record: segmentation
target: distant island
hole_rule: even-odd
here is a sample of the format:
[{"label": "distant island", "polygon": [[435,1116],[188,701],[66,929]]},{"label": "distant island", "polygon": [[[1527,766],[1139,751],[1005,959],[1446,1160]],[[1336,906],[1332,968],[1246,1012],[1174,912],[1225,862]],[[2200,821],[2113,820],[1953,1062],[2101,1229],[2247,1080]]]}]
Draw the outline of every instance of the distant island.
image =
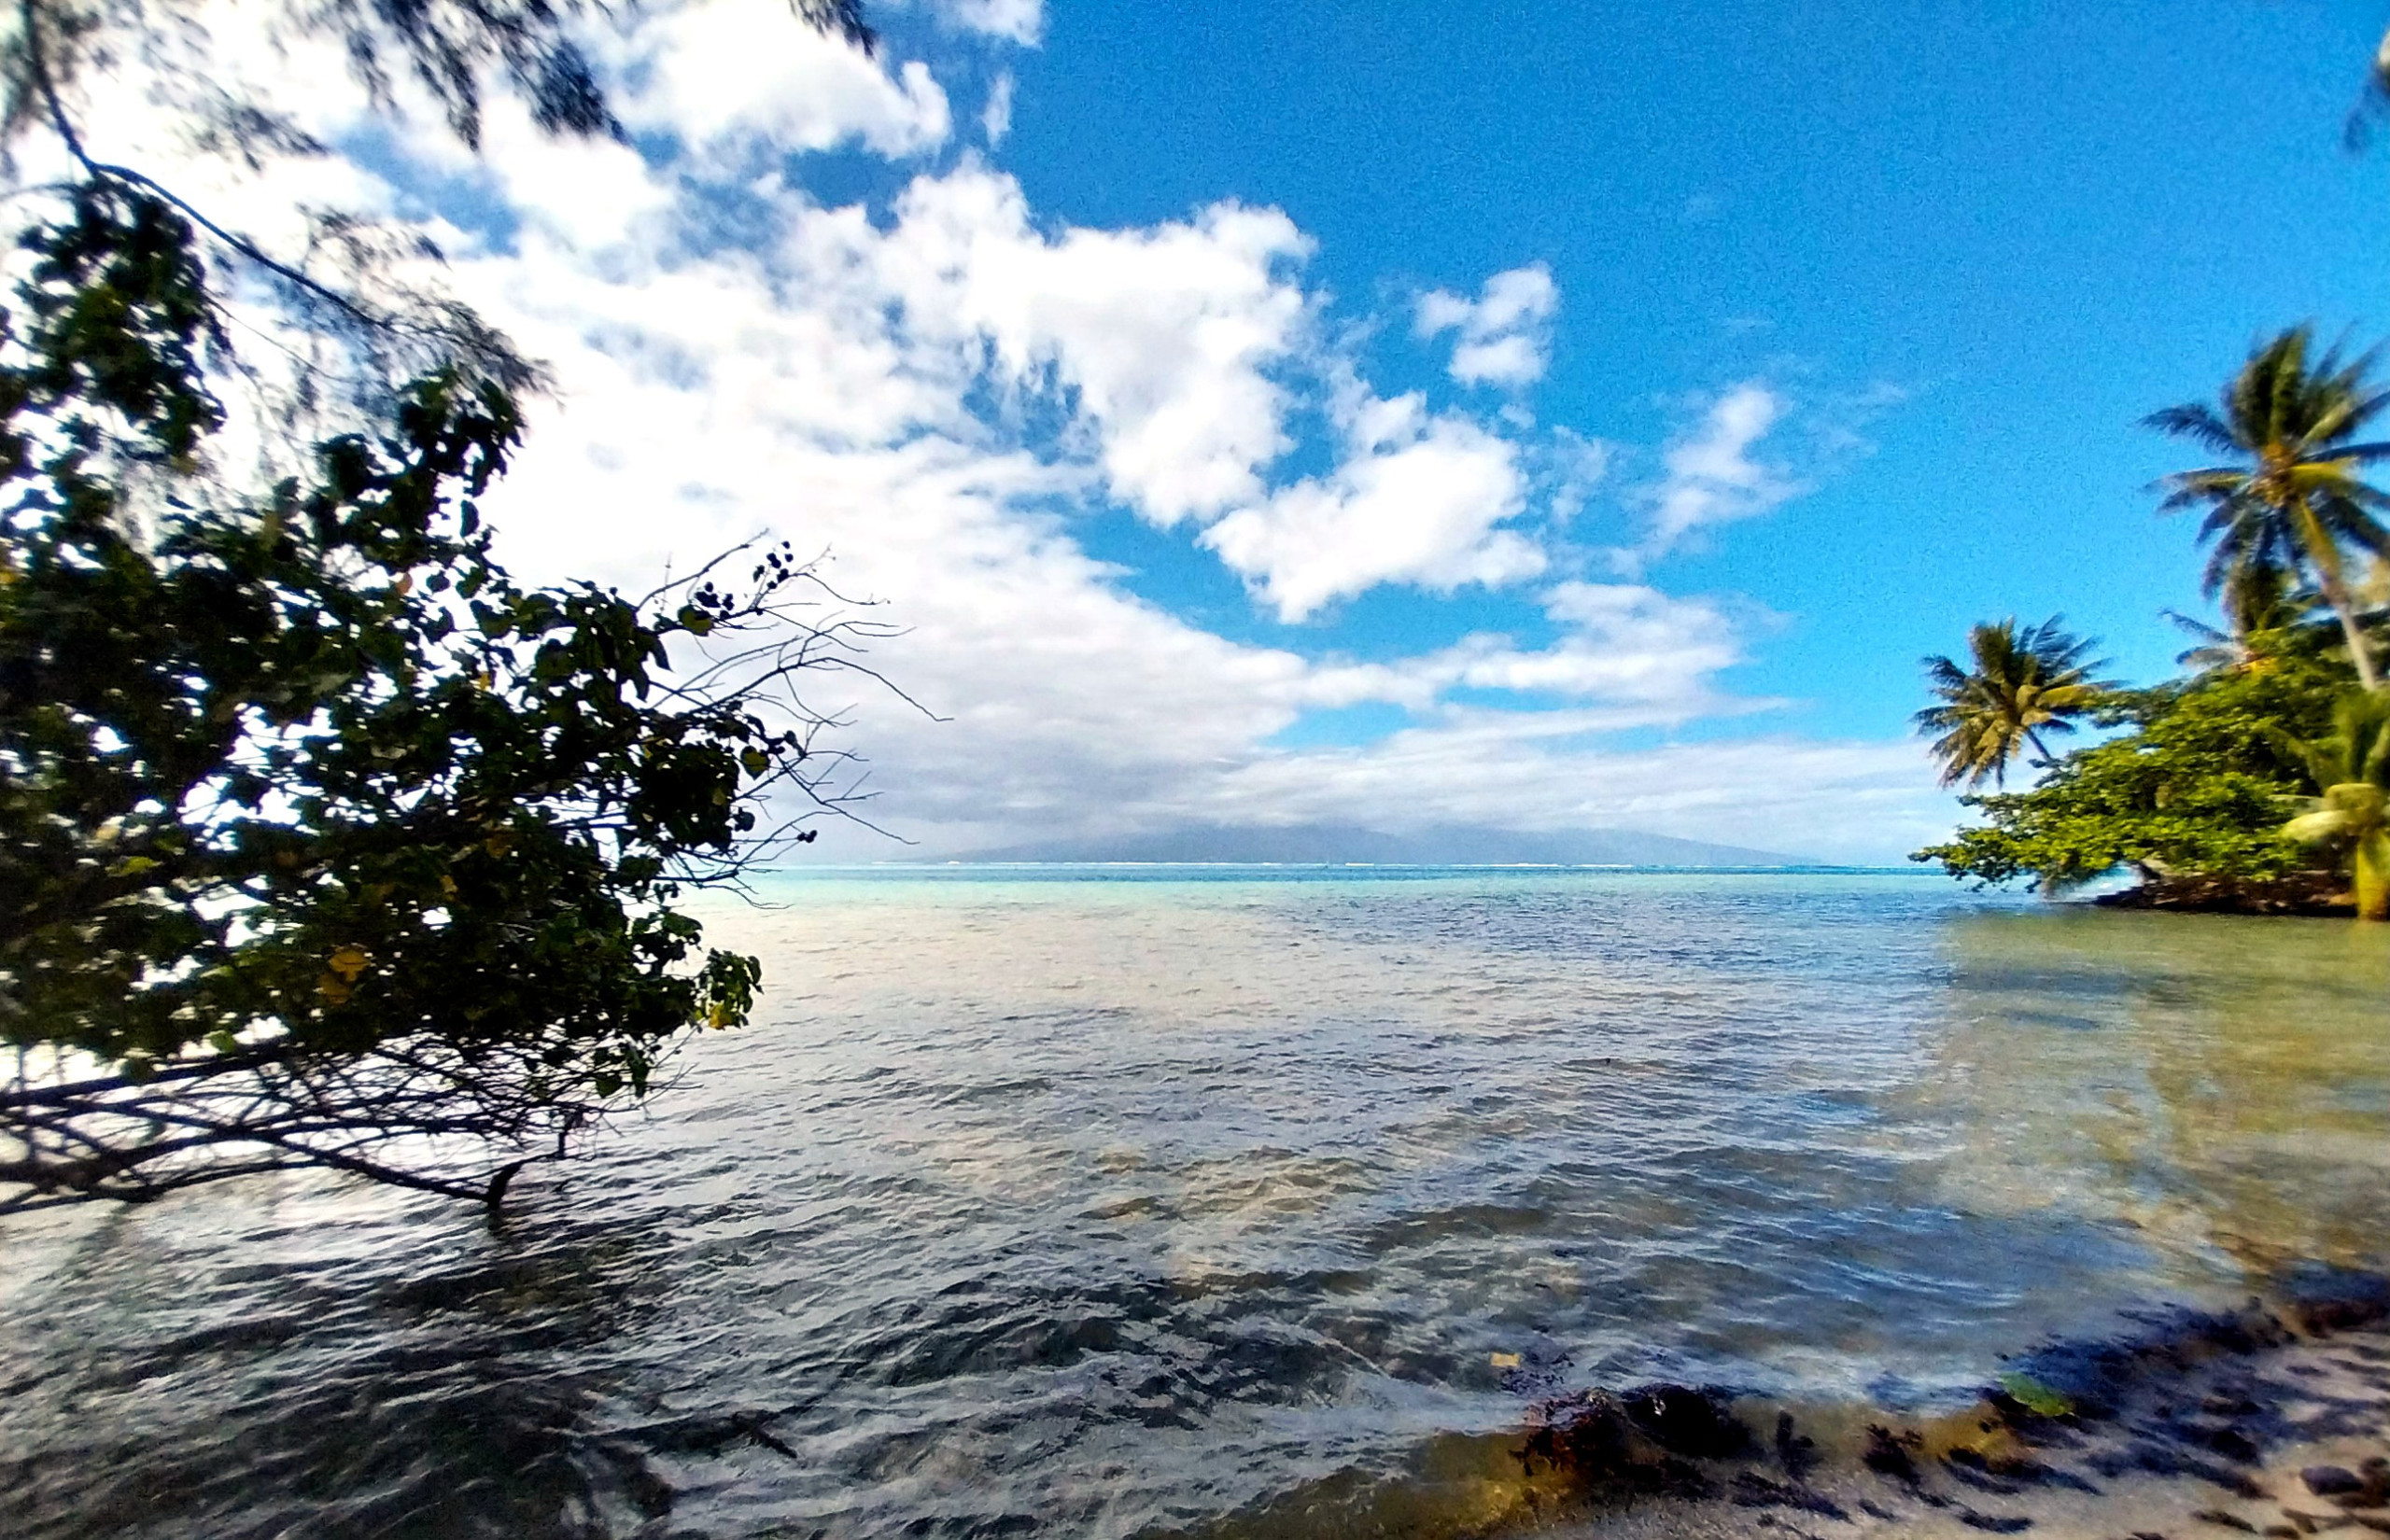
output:
[{"label": "distant island", "polygon": [[1729,868],[1775,868],[1816,864],[1798,856],[1625,831],[1526,832],[1479,826],[1441,825],[1403,833],[1347,825],[1314,823],[1279,826],[1180,825],[1160,831],[1043,841],[968,853],[960,860],[991,862],[1071,862],[1491,865],[1644,865]]}]

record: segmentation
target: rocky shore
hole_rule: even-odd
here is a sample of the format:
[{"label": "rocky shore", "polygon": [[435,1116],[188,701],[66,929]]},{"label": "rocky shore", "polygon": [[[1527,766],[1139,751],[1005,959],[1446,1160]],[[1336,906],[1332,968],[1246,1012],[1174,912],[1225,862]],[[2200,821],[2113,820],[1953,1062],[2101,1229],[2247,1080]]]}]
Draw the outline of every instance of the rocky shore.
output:
[{"label": "rocky shore", "polygon": [[2099,907],[2264,916],[2298,916],[2348,918],[2355,915],[2355,904],[2345,881],[2334,875],[2317,874],[2270,882],[2242,881],[2192,875],[2147,876],[2135,887],[2091,900]]},{"label": "rocky shore", "polygon": [[1921,1420],[1812,1418],[1690,1387],[1662,1385],[1574,1396],[1539,1406],[1519,1449],[1526,1524],[1579,1540],[1677,1536],[1824,1537],[1898,1536],[1933,1540],[2023,1533],[2060,1540],[2221,1540],[2231,1535],[2390,1534],[2390,1283],[2342,1275],[2332,1289],[2221,1314],[2172,1313],[2132,1340],[2052,1347],[2017,1358],[1966,1412]]}]

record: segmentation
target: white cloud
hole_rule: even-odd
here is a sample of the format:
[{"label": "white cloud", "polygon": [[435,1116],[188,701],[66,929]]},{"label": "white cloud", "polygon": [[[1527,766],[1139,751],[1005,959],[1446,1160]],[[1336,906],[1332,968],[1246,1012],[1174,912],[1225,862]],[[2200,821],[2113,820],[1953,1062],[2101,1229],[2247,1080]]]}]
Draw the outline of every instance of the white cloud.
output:
[{"label": "white cloud", "polygon": [[[1718,689],[1712,676],[1743,661],[1739,625],[1713,600],[1675,598],[1647,586],[1569,581],[1555,585],[1543,595],[1543,609],[1561,633],[1549,647],[1523,651],[1507,636],[1479,633],[1440,651],[1389,663],[1321,666],[1308,676],[1309,703],[1331,707],[1382,699],[1422,711],[1435,709],[1441,694],[1456,687],[1558,697],[1600,705],[1599,721],[1605,728],[1678,724],[1703,716],[1759,711],[1781,703],[1734,697]],[[1538,712],[1538,719],[1564,733],[1588,732],[1587,718],[1568,712]]]},{"label": "white cloud", "polygon": [[1033,46],[1042,38],[1044,23],[1043,0],[937,0],[937,9],[949,22],[962,28],[1026,46]]},{"label": "white cloud", "polygon": [[1457,383],[1521,387],[1540,379],[1549,363],[1552,320],[1557,309],[1558,290],[1548,267],[1539,262],[1490,277],[1476,301],[1442,289],[1422,296],[1415,309],[1415,331],[1425,341],[1449,330],[1457,332],[1449,371]]},{"label": "white cloud", "polygon": [[998,147],[1008,135],[1012,125],[1016,88],[1015,78],[1010,71],[1000,72],[990,89],[980,119],[986,144],[991,148]]},{"label": "white cloud", "polygon": [[1652,520],[1647,553],[1662,554],[1702,527],[1765,513],[1807,490],[1781,467],[1754,458],[1752,451],[1778,423],[1788,407],[1783,397],[1761,383],[1749,382],[1732,388],[1710,404],[1698,426],[1671,443],[1664,455],[1665,478],[1652,494]]},{"label": "white cloud", "polygon": [[[771,174],[741,183],[757,210],[739,244],[690,249],[691,171],[711,177],[754,147],[856,144],[898,160],[952,139],[943,89],[898,61],[865,64],[780,20],[772,59],[742,59],[696,7],[654,20],[621,46],[651,63],[625,114],[699,147],[698,162],[650,166],[624,147],[548,145],[495,110],[486,174],[421,124],[397,149],[443,175],[479,175],[523,226],[503,252],[446,231],[457,287],[554,368],[559,388],[490,509],[509,557],[537,577],[586,576],[638,588],[765,528],[831,555],[830,575],[906,629],[870,660],[949,721],[931,722],[856,679],[822,678],[817,705],[857,707],[850,740],[871,754],[889,822],[939,852],[1064,833],[1093,821],[1483,822],[1526,828],[1624,827],[1835,855],[1887,855],[1947,820],[1915,747],[1767,740],[1619,752],[1599,735],[1758,708],[1718,683],[1742,655],[1740,610],[1638,584],[1557,583],[1543,591],[1549,642],[1484,634],[1378,661],[1326,660],[1230,640],[1134,595],[1074,538],[1071,510],[1109,495],[1159,526],[1185,528],[1289,620],[1387,581],[1442,591],[1537,578],[1549,557],[1515,528],[1535,489],[1579,502],[1605,472],[1605,446],[1563,435],[1531,453],[1514,428],[1371,391],[1323,333],[1321,295],[1302,279],[1311,242],[1283,213],[1226,203],[1140,229],[1058,228],[973,151],[918,177],[892,209],[826,208]],[[266,235],[294,186],[323,203],[391,207],[396,198],[360,167],[334,161],[285,171],[267,191],[188,180]],[[1365,749],[1292,752],[1267,746],[1306,710],[1367,700],[1406,706],[1419,723]],[[1755,496],[1768,479],[1737,479],[1774,415],[1737,439],[1723,400],[1666,462],[1671,480]],[[1553,306],[1501,277],[1436,329],[1489,342],[1524,339],[1539,372]],[[1334,469],[1288,485],[1272,474],[1293,443],[1292,402],[1325,379],[1339,439]],[[1037,7],[985,6],[986,31],[1035,36]],[[1454,706],[1454,691],[1517,692],[1518,709]],[[1489,360],[1472,377],[1524,384],[1524,364]],[[699,67],[729,58],[718,94]],[[846,854],[893,853],[849,836]],[[1061,422],[1059,442],[1022,425]]]},{"label": "white cloud", "polygon": [[1013,388],[1031,393],[1050,382],[1071,393],[1113,493],[1165,528],[1188,516],[1205,517],[1260,493],[1262,469],[1290,447],[1282,424],[1286,397],[1268,370],[1293,357],[1307,339],[1306,296],[1284,270],[1309,255],[1311,244],[1282,213],[1221,203],[1190,220],[1130,231],[1071,229],[1050,237],[1033,229],[1025,201],[1013,179],[967,164],[948,176],[919,179],[898,204],[898,229],[880,259],[913,331],[967,353],[981,352]]},{"label": "white cloud", "polygon": [[1468,583],[1497,585],[1537,575],[1548,560],[1530,539],[1497,525],[1523,511],[1525,484],[1516,446],[1461,417],[1429,414],[1416,394],[1387,400],[1371,399],[1346,409],[1347,455],[1332,475],[1301,482],[1222,519],[1204,533],[1201,541],[1248,580],[1286,622],[1300,621],[1329,603],[1386,582],[1408,582],[1445,593]]},{"label": "white cloud", "polygon": [[919,154],[944,145],[953,130],[949,97],[922,63],[907,61],[892,70],[842,41],[791,22],[786,5],[775,0],[709,0],[672,10],[620,36],[612,49],[613,65],[641,83],[617,104],[624,119],[633,128],[675,133],[699,150],[732,140],[765,140],[777,151],[826,149],[852,141],[891,159]]}]

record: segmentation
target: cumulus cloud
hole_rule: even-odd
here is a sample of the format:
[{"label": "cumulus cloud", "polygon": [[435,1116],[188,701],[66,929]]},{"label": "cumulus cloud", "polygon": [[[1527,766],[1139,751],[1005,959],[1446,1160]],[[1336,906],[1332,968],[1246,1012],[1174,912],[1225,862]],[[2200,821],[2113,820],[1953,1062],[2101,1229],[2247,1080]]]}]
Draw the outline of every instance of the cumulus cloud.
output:
[{"label": "cumulus cloud", "polygon": [[1443,289],[1422,296],[1415,309],[1415,331],[1422,340],[1431,340],[1449,330],[1457,333],[1448,371],[1462,385],[1489,384],[1518,388],[1540,379],[1549,363],[1551,324],[1558,305],[1558,290],[1548,266],[1540,262],[1493,275],[1474,301]]},{"label": "cumulus cloud", "polygon": [[[1324,298],[1302,274],[1312,243],[1283,213],[1226,203],[1142,228],[1078,229],[1039,218],[1014,179],[953,146],[945,91],[907,61],[864,62],[780,21],[772,53],[711,37],[712,6],[655,14],[623,41],[628,119],[696,153],[647,161],[626,146],[552,146],[494,110],[487,169],[472,166],[431,132],[401,136],[393,154],[442,176],[478,175],[520,230],[502,249],[445,230],[455,287],[552,367],[559,386],[490,509],[508,556],[537,577],[587,576],[638,589],[763,530],[828,554],[827,575],[904,628],[870,660],[947,720],[932,721],[857,676],[819,678],[814,705],[852,712],[888,823],[939,854],[1070,831],[1090,821],[1488,822],[1525,828],[1626,827],[1829,854],[1885,854],[1943,813],[1914,747],[1777,741],[1618,751],[1601,735],[1763,707],[1719,682],[1743,656],[1739,609],[1638,584],[1553,583],[1541,591],[1544,636],[1438,636],[1404,656],[1329,660],[1230,639],[1134,595],[1076,538],[1078,511],[1112,499],[1247,580],[1259,602],[1293,621],[1384,582],[1440,591],[1535,581],[1552,560],[1521,528],[1533,494],[1580,502],[1605,473],[1605,446],[1568,436],[1531,450],[1504,424],[1374,391],[1323,333]],[[744,177],[740,238],[694,248],[684,231],[749,147],[857,145],[897,161],[944,147],[892,205],[827,207],[774,170]],[[1553,311],[1548,273],[1522,268],[1429,322],[1455,337],[1455,378],[1519,385],[1541,371]],[[1769,483],[1740,475],[1774,416],[1738,439],[1723,400],[1666,462],[1669,479],[1754,494]],[[357,163],[289,168],[267,192],[222,203],[263,233],[294,188],[341,206],[396,207],[396,194]],[[1269,746],[1306,711],[1371,700],[1406,707],[1416,724],[1366,748],[1294,752]],[[1286,481],[1295,404],[1324,379],[1336,436],[1329,469]],[[987,0],[950,12],[1006,39],[1034,38],[1039,9]],[[1512,707],[1455,704],[1457,692],[1510,693]],[[844,854],[896,853],[847,830]],[[718,92],[699,67],[727,61]]]},{"label": "cumulus cloud", "polygon": [[821,150],[855,143],[890,159],[920,154],[944,145],[952,132],[951,104],[925,64],[915,60],[889,68],[838,39],[790,23],[787,7],[773,0],[711,0],[675,10],[662,22],[615,35],[610,49],[613,69],[640,82],[617,104],[626,122],[634,129],[674,134],[701,151],[738,139],[765,142],[777,151]]},{"label": "cumulus cloud", "polygon": [[1447,593],[1469,582],[1496,585],[1535,576],[1547,565],[1543,551],[1517,532],[1496,527],[1524,510],[1524,482],[1517,447],[1463,417],[1429,414],[1416,394],[1387,400],[1373,399],[1346,407],[1347,455],[1331,475],[1298,482],[1257,506],[1240,509],[1207,529],[1201,540],[1250,582],[1285,622],[1301,621],[1330,602],[1393,581]]},{"label": "cumulus cloud", "polygon": [[1301,347],[1308,326],[1304,293],[1287,271],[1310,254],[1311,244],[1282,212],[1216,203],[1192,218],[1139,230],[1068,229],[1051,236],[1036,228],[1014,179],[968,163],[947,175],[919,179],[898,203],[896,231],[874,258],[914,337],[987,361],[1013,389],[1031,392],[1050,382],[1065,390],[1099,448],[1098,458],[1113,493],[1160,526],[1212,514],[1260,493],[1262,469],[1290,447],[1283,425],[1286,395],[1269,371]]},{"label": "cumulus cloud", "polygon": [[1807,490],[1780,466],[1754,457],[1753,451],[1779,422],[1788,409],[1785,398],[1763,384],[1749,381],[1725,392],[1709,405],[1697,426],[1673,441],[1664,454],[1665,477],[1652,494],[1652,514],[1649,553],[1663,553],[1705,526],[1764,514]]}]

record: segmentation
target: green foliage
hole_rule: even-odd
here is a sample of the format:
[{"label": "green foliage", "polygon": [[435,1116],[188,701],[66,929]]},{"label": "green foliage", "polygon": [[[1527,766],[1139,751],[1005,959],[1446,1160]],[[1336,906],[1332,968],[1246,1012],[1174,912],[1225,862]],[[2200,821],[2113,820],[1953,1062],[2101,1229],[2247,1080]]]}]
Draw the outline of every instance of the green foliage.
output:
[{"label": "green foliage", "polygon": [[2029,1411],[2045,1418],[2060,1419],[2074,1416],[2076,1409],[2073,1400],[2056,1389],[2021,1371],[2008,1371],[1998,1375],[1998,1384],[2007,1395]]},{"label": "green foliage", "polygon": [[242,497],[189,473],[219,419],[200,371],[215,318],[190,228],[162,199],[104,182],[80,192],[66,218],[26,236],[33,260],[0,354],[0,1038],[20,1050],[15,1085],[0,1092],[0,1131],[21,1147],[0,1169],[22,1203],[73,1195],[139,1196],[228,1172],[312,1161],[445,1191],[470,1190],[408,1155],[421,1136],[460,1134],[523,1146],[560,1140],[619,1099],[642,1095],[681,1033],[745,1021],[760,974],[753,959],[703,948],[699,926],[675,901],[806,830],[758,825],[773,793],[822,791],[809,715],[786,686],[843,633],[806,625],[793,608],[808,576],[780,550],[763,557],[738,596],[701,575],[637,603],[594,586],[522,587],[495,563],[478,506],[519,441],[517,405],[502,388],[446,371],[416,381],[384,430],[322,441],[310,476]]},{"label": "green foliage", "polygon": [[2343,695],[2335,707],[2330,735],[2296,746],[2321,793],[2301,815],[2284,826],[2285,835],[2306,844],[2329,844],[2348,850],[2359,917],[2369,920],[2390,920],[2390,694],[2358,690]]},{"label": "green foliage", "polygon": [[2128,731],[2067,756],[2032,790],[1961,799],[1981,811],[1986,821],[1913,857],[1940,862],[1954,875],[1994,885],[2030,876],[2055,889],[2091,881],[2122,865],[2151,875],[2187,873],[2260,883],[2314,872],[2316,857],[2280,833],[2290,801],[2308,789],[2307,765],[2292,738],[2323,733],[2350,680],[2346,668],[2310,651],[2269,659],[2150,691],[2118,694],[2111,712]]},{"label": "green foliage", "polygon": [[2196,402],[2155,413],[2147,424],[2228,457],[2228,462],[2166,477],[2162,511],[2204,508],[2200,538],[2214,548],[2204,575],[2208,593],[2263,588],[2285,573],[2309,579],[2340,618],[2359,679],[2369,689],[2377,682],[2375,663],[2350,590],[2348,551],[2390,556],[2390,529],[2381,522],[2390,497],[2364,481],[2364,468],[2390,456],[2390,443],[2357,441],[2390,401],[2369,380],[2374,354],[2344,359],[2335,348],[2313,358],[2311,331],[2302,326],[2286,330],[2256,347],[2213,409]]},{"label": "green foliage", "polygon": [[[496,77],[525,103],[537,127],[555,135],[608,135],[621,132],[600,83],[573,36],[583,21],[608,7],[583,0],[320,0],[286,2],[270,7],[276,32],[325,37],[341,48],[364,92],[377,107],[390,105],[394,75],[403,73],[443,112],[452,132],[469,147],[480,147],[485,88]],[[276,148],[310,147],[281,116],[257,104],[226,96],[197,28],[182,18],[162,19],[105,0],[18,0],[10,8],[21,33],[39,33],[46,46],[38,64],[24,49],[12,49],[0,65],[0,133],[47,116],[50,89],[74,85],[87,65],[119,49],[148,44],[149,62],[178,87],[171,103],[192,117],[190,137],[203,147],[253,155],[257,148],[237,141],[262,140]],[[790,0],[789,10],[803,23],[868,52],[877,45],[859,0]],[[180,32],[165,49],[154,47],[169,27]],[[35,77],[41,63],[48,64],[49,82]]]},{"label": "green foliage", "polygon": [[[1914,856],[1989,885],[2030,877],[2055,890],[2129,868],[2143,875],[2146,901],[2296,909],[2328,902],[2345,852],[2364,917],[2390,917],[2390,839],[2382,778],[2390,747],[2390,698],[2376,688],[2381,604],[2390,569],[2390,497],[2366,481],[2366,467],[2390,458],[2390,443],[2359,441],[2390,402],[2369,381],[2375,355],[2316,354],[2303,326],[2258,343],[2212,407],[2191,403],[2153,414],[2148,424],[2228,457],[2226,462],[2165,478],[2163,511],[2202,508],[2207,591],[2224,597],[2228,632],[2174,616],[2204,643],[2180,659],[2201,672],[2164,688],[2092,699],[2092,714],[2125,732],[2053,764],[2031,791],[1962,798],[1985,821]],[[1945,785],[1996,777],[2032,730],[2034,637],[2007,625],[1975,627],[1977,667],[1970,674],[1946,660],[1929,660],[1930,679],[1946,705],[1919,714],[1946,766]],[[2373,576],[2353,581],[2356,561],[2370,559]]]},{"label": "green foliage", "polygon": [[2098,665],[2084,661],[2091,644],[2066,634],[2058,616],[2038,626],[2021,629],[2014,619],[1974,626],[1970,634],[1971,668],[1964,669],[1946,656],[1924,659],[1931,691],[1945,704],[1917,713],[1919,729],[1939,734],[1931,750],[1945,764],[1941,784],[1979,786],[1988,777],[2004,786],[2007,764],[2029,747],[2048,759],[2041,732],[2072,734],[2073,719],[2093,710],[2110,688],[2089,677]]}]

